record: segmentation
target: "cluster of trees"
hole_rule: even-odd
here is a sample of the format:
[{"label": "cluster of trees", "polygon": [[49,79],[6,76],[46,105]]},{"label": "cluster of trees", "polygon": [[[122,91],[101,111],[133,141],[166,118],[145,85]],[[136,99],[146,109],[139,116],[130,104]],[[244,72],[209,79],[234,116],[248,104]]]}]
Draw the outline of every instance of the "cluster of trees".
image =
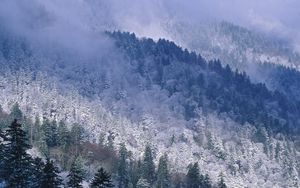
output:
[{"label": "cluster of trees", "polygon": [[170,98],[174,95],[178,96],[182,95],[185,100],[180,100],[181,105],[185,110],[184,114],[187,120],[197,117],[199,109],[210,112],[225,113],[234,120],[242,124],[246,123],[250,123],[256,126],[263,126],[271,133],[282,133],[293,134],[300,130],[296,126],[300,116],[300,103],[289,99],[282,92],[268,90],[265,84],[260,83],[256,84],[252,83],[246,74],[231,70],[227,64],[224,68],[219,60],[207,62],[199,55],[193,52],[189,52],[180,48],[172,42],[161,39],[155,42],[151,39],[138,39],[134,34],[118,32],[108,33],[116,42],[116,46],[123,50],[127,57],[136,67],[136,72],[150,82],[149,85],[158,85],[164,90],[168,91]]},{"label": "cluster of trees", "polygon": [[[95,173],[93,178],[87,178],[84,167],[78,156],[82,156],[88,151],[79,149],[83,145],[82,138],[83,133],[74,134],[63,124],[52,124],[47,120],[40,126],[34,127],[33,131],[31,126],[38,125],[38,120],[32,125],[25,119],[18,105],[15,103],[9,115],[1,111],[0,116],[1,127],[4,131],[0,131],[0,184],[4,187],[61,187],[65,186],[70,187],[81,187],[84,180],[90,183],[90,187],[101,187],[140,188],[146,188],[150,187],[165,188],[174,187],[178,188],[191,187],[199,187],[208,188],[213,187],[209,176],[200,174],[198,163],[189,165],[187,174],[174,174],[170,172],[168,157],[166,154],[161,156],[157,166],[155,164],[155,156],[149,144],[145,148],[143,158],[136,161],[131,152],[126,149],[125,144],[121,144],[116,154],[112,143],[108,144],[109,150],[113,150],[114,154],[107,155],[107,150],[100,150],[97,156],[106,155],[111,158],[115,154],[117,163],[109,164],[113,177],[102,167]],[[32,148],[31,142],[35,146],[40,146],[41,139],[40,137],[44,138],[44,144],[48,151],[42,152],[43,158],[37,157],[32,157],[27,151]],[[62,152],[65,152],[72,161],[70,165],[66,165],[62,159],[58,158],[54,160],[49,158],[54,156],[50,148],[61,148]],[[14,119],[10,126],[4,126],[3,123],[8,121],[13,118],[18,118],[28,126],[23,126]],[[75,148],[76,144],[78,152],[70,153],[78,157],[72,158],[69,152],[65,147]],[[61,175],[62,170],[68,171],[68,175],[63,183]],[[66,137],[71,140],[64,142],[65,139],[58,139],[64,137],[62,133],[68,133]],[[218,188],[226,186],[223,179],[219,179],[224,183],[218,184]],[[59,131],[61,126],[65,127],[63,131]],[[47,134],[40,134],[48,129],[53,131],[45,131]],[[84,147],[92,147],[85,143]],[[70,136],[79,137],[71,139]],[[41,151],[46,148],[40,147]]]},{"label": "cluster of trees", "polygon": [[[28,138],[26,133],[16,119],[15,119],[8,128],[4,132],[0,132],[1,139],[0,146],[0,178],[1,186],[6,187],[27,188],[25,187],[38,188],[43,187],[51,188],[60,187],[64,186],[62,180],[59,174],[60,172],[58,168],[53,161],[48,158],[47,157],[45,161],[38,157],[34,158],[26,152],[32,147],[28,143]],[[75,160],[69,172],[67,186],[73,188],[82,187],[81,184],[83,179],[80,168],[79,169]],[[98,172],[95,176],[91,184],[92,187],[113,187],[110,176],[103,168],[100,168]]]}]

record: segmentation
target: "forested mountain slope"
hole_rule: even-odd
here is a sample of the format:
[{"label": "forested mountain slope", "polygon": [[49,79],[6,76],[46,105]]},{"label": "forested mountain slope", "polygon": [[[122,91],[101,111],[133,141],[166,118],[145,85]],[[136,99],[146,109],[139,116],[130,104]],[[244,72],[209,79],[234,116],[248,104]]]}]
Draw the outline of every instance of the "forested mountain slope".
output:
[{"label": "forested mountain slope", "polygon": [[264,84],[251,82],[247,74],[235,71],[217,61],[208,62],[198,54],[184,50],[173,43],[162,39],[156,42],[148,38],[139,39],[133,34],[120,32],[106,33],[105,40],[109,50],[104,53],[99,49],[100,55],[84,57],[60,46],[55,49],[36,49],[35,44],[21,37],[8,35],[4,32],[1,36],[1,63],[0,96],[3,109],[8,111],[15,102],[19,103],[24,113],[33,118],[36,116],[65,121],[70,125],[75,122],[83,125],[89,141],[96,143],[103,134],[106,140],[114,134],[115,146],[124,141],[137,158],[147,143],[153,145],[157,158],[167,151],[169,155],[173,172],[185,172],[187,164],[193,161],[199,161],[201,170],[211,176],[212,180],[216,181],[220,172],[224,173],[229,186],[236,187],[250,186],[281,187],[286,186],[295,187],[299,186],[299,140],[299,103],[291,100],[278,91],[270,91]]}]

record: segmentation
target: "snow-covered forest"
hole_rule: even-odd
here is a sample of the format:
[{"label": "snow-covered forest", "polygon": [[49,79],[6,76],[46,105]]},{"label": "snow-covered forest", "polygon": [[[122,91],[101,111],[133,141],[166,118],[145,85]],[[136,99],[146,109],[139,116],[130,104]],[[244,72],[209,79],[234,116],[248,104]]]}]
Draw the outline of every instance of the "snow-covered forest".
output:
[{"label": "snow-covered forest", "polygon": [[[299,70],[300,56],[290,39],[262,32],[226,21],[196,22],[192,20],[179,19],[174,15],[165,16],[155,12],[163,19],[159,22],[143,19],[128,19],[137,14],[156,16],[136,4],[138,10],[131,14],[118,10],[118,3],[92,0],[56,1],[27,0],[23,2],[4,0],[0,12],[0,187],[108,187],[131,188],[187,188],[300,187],[300,75]],[[151,2],[140,4],[153,9]]]}]

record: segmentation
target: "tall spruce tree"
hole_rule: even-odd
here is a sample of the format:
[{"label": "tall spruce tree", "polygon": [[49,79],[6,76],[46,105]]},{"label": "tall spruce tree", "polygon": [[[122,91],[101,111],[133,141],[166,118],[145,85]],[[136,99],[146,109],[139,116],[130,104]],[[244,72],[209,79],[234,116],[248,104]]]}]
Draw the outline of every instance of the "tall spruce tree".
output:
[{"label": "tall spruce tree", "polygon": [[18,103],[15,103],[11,109],[10,116],[12,119],[16,119],[20,121],[21,119],[22,121],[23,115],[23,114],[21,110],[20,111],[20,107]]},{"label": "tall spruce tree", "polygon": [[114,185],[112,183],[111,176],[101,167],[97,172],[94,177],[91,184],[91,188],[107,188],[114,187]]},{"label": "tall spruce tree", "polygon": [[31,159],[30,155],[26,153],[27,149],[31,148],[28,142],[26,133],[22,129],[21,124],[18,123],[16,119],[15,119],[6,131],[5,135],[6,137],[5,150],[4,169],[4,178],[8,187],[28,187],[30,182],[31,173],[29,168],[32,166]]},{"label": "tall spruce tree", "polygon": [[118,169],[117,173],[118,185],[119,188],[127,188],[128,186],[129,180],[129,176],[128,172],[129,168],[128,159],[128,153],[124,143],[123,142],[120,146],[119,154]]},{"label": "tall spruce tree", "polygon": [[144,156],[142,164],[142,172],[143,178],[147,180],[150,184],[153,184],[155,180],[155,167],[152,150],[150,146],[151,145],[147,145],[145,149]]},{"label": "tall spruce tree", "polygon": [[3,167],[4,169],[4,161],[5,157],[4,159],[5,153],[4,140],[5,138],[3,133],[1,129],[0,130],[0,183],[3,179],[4,175]]},{"label": "tall spruce tree", "polygon": [[186,183],[187,187],[192,188],[199,188],[200,184],[200,177],[199,166],[197,162],[193,164],[191,164],[189,165],[188,174],[187,172],[186,179]]},{"label": "tall spruce tree", "polygon": [[224,180],[224,176],[222,172],[221,172],[219,176],[218,188],[227,188],[227,187]]},{"label": "tall spruce tree", "polygon": [[47,157],[46,163],[43,169],[43,174],[41,182],[41,187],[53,188],[57,188],[61,186],[62,184],[62,180],[59,175],[59,171],[57,167],[54,165],[53,161],[52,161],[48,158]]},{"label": "tall spruce tree", "polygon": [[68,176],[67,176],[69,179],[67,183],[68,187],[73,188],[81,188],[82,186],[81,184],[83,180],[83,170],[77,159],[72,163],[70,171]]},{"label": "tall spruce tree", "polygon": [[171,187],[171,183],[169,171],[168,162],[168,157],[165,153],[165,155],[161,156],[159,160],[158,168],[157,173],[157,188],[169,188]]},{"label": "tall spruce tree", "polygon": [[30,188],[41,188],[42,186],[41,182],[43,175],[43,171],[44,163],[41,158],[37,158],[39,157],[32,159],[31,173],[30,182]]}]

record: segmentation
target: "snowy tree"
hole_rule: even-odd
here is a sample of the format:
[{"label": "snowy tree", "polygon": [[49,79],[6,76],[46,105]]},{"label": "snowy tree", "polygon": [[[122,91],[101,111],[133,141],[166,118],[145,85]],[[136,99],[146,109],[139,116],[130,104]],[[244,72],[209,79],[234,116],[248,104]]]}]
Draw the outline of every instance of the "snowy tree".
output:
[{"label": "snowy tree", "polygon": [[227,187],[224,180],[224,176],[222,172],[221,172],[219,176],[218,188],[227,188]]},{"label": "snowy tree", "polygon": [[119,155],[118,168],[117,177],[119,184],[119,188],[127,188],[128,186],[129,180],[128,167],[129,169],[128,160],[128,153],[124,143],[120,145]]},{"label": "snowy tree", "polygon": [[101,167],[97,172],[94,177],[92,181],[91,186],[93,188],[105,188],[114,187],[114,185],[112,183],[111,176]]},{"label": "snowy tree", "polygon": [[146,179],[152,185],[155,180],[155,167],[152,150],[150,146],[151,145],[147,145],[145,149],[142,165],[142,174],[144,179]]},{"label": "snowy tree", "polygon": [[161,156],[159,160],[158,168],[157,173],[157,180],[156,185],[157,183],[157,188],[167,188],[171,187],[171,183],[169,171],[168,162],[168,158],[166,154],[162,156]]},{"label": "snowy tree", "polygon": [[48,157],[44,166],[43,170],[43,174],[41,182],[42,187],[52,188],[56,188],[62,185],[62,180],[59,175],[59,171],[57,167],[54,165],[53,161],[51,161]]},{"label": "snowy tree", "polygon": [[150,184],[146,179],[142,178],[140,178],[137,183],[137,184],[136,188],[151,188]]}]

